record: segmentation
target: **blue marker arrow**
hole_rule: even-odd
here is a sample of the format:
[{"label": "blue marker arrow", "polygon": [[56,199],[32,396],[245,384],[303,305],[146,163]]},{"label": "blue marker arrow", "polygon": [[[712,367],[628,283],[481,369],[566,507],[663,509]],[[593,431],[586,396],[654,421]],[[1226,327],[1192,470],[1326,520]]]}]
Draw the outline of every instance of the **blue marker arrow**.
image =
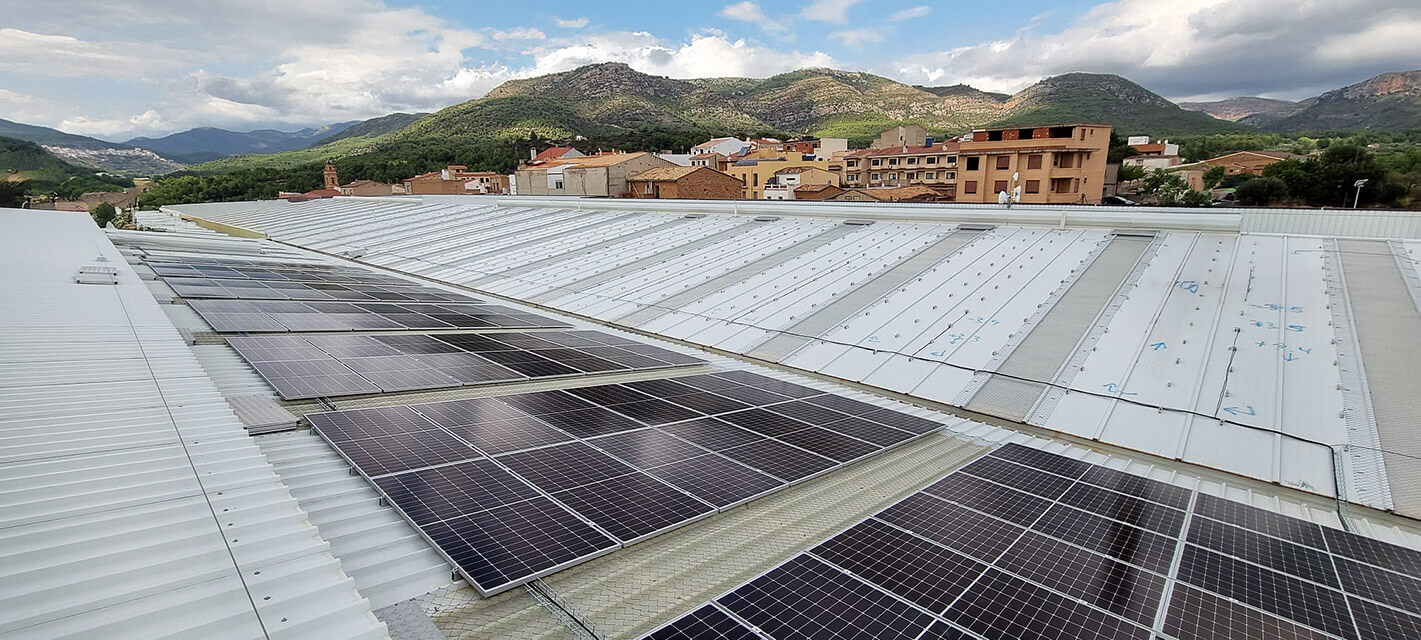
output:
[{"label": "blue marker arrow", "polygon": [[1245,415],[1252,416],[1256,415],[1256,411],[1252,405],[1247,405],[1244,407],[1226,407],[1221,410],[1232,415]]},{"label": "blue marker arrow", "polygon": [[1166,343],[1162,341],[1160,342],[1153,343],[1149,345],[1153,350],[1157,351],[1163,349],[1167,349]]}]

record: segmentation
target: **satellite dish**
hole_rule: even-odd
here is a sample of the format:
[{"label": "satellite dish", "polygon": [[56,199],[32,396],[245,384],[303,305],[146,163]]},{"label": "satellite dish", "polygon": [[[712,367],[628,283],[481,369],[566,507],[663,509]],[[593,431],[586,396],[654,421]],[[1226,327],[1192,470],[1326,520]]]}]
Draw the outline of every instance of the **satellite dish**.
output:
[{"label": "satellite dish", "polygon": [[998,204],[1004,205],[1009,203],[1009,197],[1006,191],[1001,191],[998,195]]},{"label": "satellite dish", "polygon": [[1012,175],[1012,181],[1019,181],[1020,177],[1019,172],[1014,172]]}]

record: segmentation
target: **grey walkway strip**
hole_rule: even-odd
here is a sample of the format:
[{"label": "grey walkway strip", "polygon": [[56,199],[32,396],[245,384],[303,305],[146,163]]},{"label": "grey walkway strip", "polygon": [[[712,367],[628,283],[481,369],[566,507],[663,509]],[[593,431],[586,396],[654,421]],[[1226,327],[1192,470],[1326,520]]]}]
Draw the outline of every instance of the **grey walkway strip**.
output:
[{"label": "grey walkway strip", "polygon": [[758,223],[747,221],[733,227],[687,244],[674,246],[614,269],[579,280],[574,281],[560,287],[532,296],[531,301],[540,303],[589,289],[666,260],[716,243],[744,232],[751,226]]},{"label": "grey walkway strip", "polygon": [[728,286],[814,250],[843,236],[862,228],[838,224],[819,234],[783,250],[774,252],[700,284],[693,286],[626,315],[615,322],[626,326],[639,326],[683,306],[723,289]]},{"label": "grey walkway strip", "polygon": [[1395,511],[1412,517],[1421,516],[1421,376],[1417,376],[1417,363],[1421,361],[1421,342],[1397,337],[1421,335],[1421,317],[1391,248],[1385,241],[1339,240],[1338,246],[1356,333],[1372,409],[1384,454],[1385,465]]},{"label": "grey walkway strip", "polygon": [[857,287],[775,335],[750,352],[749,356],[777,362],[831,329],[952,254],[982,233],[975,230],[957,230],[907,256],[896,265],[867,280]]},{"label": "grey walkway strip", "polygon": [[564,261],[575,255],[584,255],[605,249],[618,244],[636,240],[646,235],[658,232],[670,227],[682,225],[692,220],[685,218],[677,218],[646,228],[630,230],[625,234],[615,236],[594,244],[573,246],[569,250],[511,268],[465,284],[475,288],[527,274],[553,264]]},{"label": "grey walkway strip", "polygon": [[968,409],[1019,421],[1027,416],[1048,386],[1037,382],[1025,382],[1016,379],[1052,381],[1101,312],[1120,289],[1151,242],[1151,238],[1133,237],[1114,237],[1070,287],[995,371],[1013,377],[991,376],[966,405]]}]

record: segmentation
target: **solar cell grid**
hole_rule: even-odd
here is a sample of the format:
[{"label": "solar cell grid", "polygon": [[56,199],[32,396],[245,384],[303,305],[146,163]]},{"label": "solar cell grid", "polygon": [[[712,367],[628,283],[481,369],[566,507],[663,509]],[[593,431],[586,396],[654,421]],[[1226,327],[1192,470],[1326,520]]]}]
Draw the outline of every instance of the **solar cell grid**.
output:
[{"label": "solar cell grid", "polygon": [[393,406],[332,412],[310,413],[305,416],[308,421],[323,437],[332,442],[381,436],[401,435],[435,430],[439,428],[409,406]]},{"label": "solar cell grid", "polygon": [[375,485],[416,524],[424,524],[475,513],[500,506],[537,497],[542,494],[486,458],[455,464],[374,478]]},{"label": "solar cell grid", "polygon": [[567,325],[546,318],[492,305],[449,305],[455,311],[447,315],[461,319],[454,324],[389,303],[303,302],[292,300],[243,300],[193,299],[188,304],[217,331],[233,332],[338,331],[381,328],[399,329],[504,328],[538,327],[543,328],[561,328]]},{"label": "solar cell grid", "polygon": [[653,429],[643,429],[595,438],[588,443],[612,455],[633,466],[644,469],[699,456],[708,453],[706,450],[670,435]]},{"label": "solar cell grid", "polygon": [[1165,589],[1165,578],[1034,533],[1029,532],[1009,549],[996,566],[1051,589],[1146,626],[1152,625]]},{"label": "solar cell grid", "polygon": [[701,413],[659,399],[648,399],[643,401],[620,404],[614,407],[614,411],[648,425],[655,426],[701,417]]},{"label": "solar cell grid", "polygon": [[822,391],[747,371],[739,370],[720,372],[720,377],[751,387],[794,398],[804,398],[822,395]]},{"label": "solar cell grid", "polygon": [[550,493],[585,485],[620,476],[635,473],[635,469],[585,444],[575,442],[557,446],[507,454],[498,457],[502,463],[539,488]]},{"label": "solar cell grid", "polygon": [[786,482],[795,482],[835,467],[839,464],[825,457],[772,440],[766,439],[723,450],[722,454],[770,474]]},{"label": "solar cell grid", "polygon": [[1414,614],[1421,614],[1421,582],[1407,576],[1342,558],[1334,558],[1337,572],[1341,579],[1341,586],[1347,592],[1371,599]]},{"label": "solar cell grid", "polygon": [[645,640],[759,640],[759,636],[713,605],[707,604],[679,619],[644,636]]},{"label": "solar cell grid", "polygon": [[1294,544],[1205,518],[1192,519],[1187,536],[1188,541],[1215,551],[1328,586],[1336,588],[1340,585],[1332,561],[1325,552]]},{"label": "solar cell grid", "polygon": [[1354,619],[1357,625],[1360,637],[1368,639],[1387,640],[1401,640],[1421,637],[1421,617],[1414,616],[1355,597],[1348,597]]},{"label": "solar cell grid", "polygon": [[793,417],[812,425],[828,427],[829,425],[850,419],[851,416],[814,404],[800,400],[774,405],[771,410],[782,415]]},{"label": "solar cell grid", "polygon": [[680,383],[673,379],[655,379],[651,380],[637,381],[625,383],[621,386],[632,389],[652,397],[669,399],[675,396],[701,394],[702,390]]},{"label": "solar cell grid", "polygon": [[724,508],[784,486],[785,482],[715,454],[707,454],[647,469],[648,473],[677,487],[718,508]]},{"label": "solar cell grid", "polygon": [[740,428],[715,418],[702,418],[656,428],[713,451],[719,451],[765,439],[764,436]]},{"label": "solar cell grid", "polygon": [[644,428],[642,424],[603,408],[593,408],[582,410],[539,415],[540,420],[578,437],[588,438]]},{"label": "solar cell grid", "polygon": [[951,474],[923,491],[991,515],[1022,525],[1029,525],[1044,513],[1051,506],[1049,501],[997,484],[964,474]]},{"label": "solar cell grid", "polygon": [[1178,579],[1195,586],[1320,630],[1348,638],[1356,638],[1356,633],[1342,593],[1211,552],[1191,544],[1186,546],[1178,572]]},{"label": "solar cell grid", "polygon": [[[915,434],[903,431],[877,423],[852,417],[824,426],[829,430],[872,443],[881,447],[889,447],[916,437]],[[795,417],[796,413],[790,412],[790,417]]]},{"label": "solar cell grid", "polygon": [[1181,509],[1188,509],[1191,492],[1185,488],[1152,480],[1136,475],[1096,465],[1094,465],[1081,477],[1081,481],[1122,493]]},{"label": "solar cell grid", "polygon": [[1009,443],[993,451],[990,455],[1021,464],[1071,478],[1078,478],[1094,465],[1081,461],[1050,453],[1031,447],[1014,443]]},{"label": "solar cell grid", "polygon": [[1194,508],[1194,513],[1297,543],[1320,549],[1328,549],[1322,534],[1322,528],[1317,524],[1285,516],[1230,500],[1209,495],[1201,492],[1197,497]]},{"label": "solar cell grid", "polygon": [[912,415],[891,409],[882,408],[862,414],[858,417],[877,422],[916,434],[923,434],[938,430],[943,427],[943,423],[933,420]]},{"label": "solar cell grid", "polygon": [[934,613],[941,613],[967,589],[986,569],[987,565],[956,553],[873,519],[868,519],[810,550],[814,555]]},{"label": "solar cell grid", "polygon": [[994,569],[990,569],[945,615],[948,619],[990,639],[1121,638],[1150,638],[1149,631],[1086,604],[1065,597]]},{"label": "solar cell grid", "polygon": [[415,433],[347,440],[336,443],[339,451],[370,478],[417,468],[483,457],[480,453],[443,430],[434,430]]},{"label": "solar cell grid", "polygon": [[1065,493],[1075,481],[1066,478],[988,456],[980,458],[962,469],[963,472],[1041,497],[1048,500],[1055,500]]},{"label": "solar cell grid", "polygon": [[755,388],[742,386],[732,388],[716,390],[717,394],[754,406],[761,406],[789,400],[788,397]]},{"label": "solar cell grid", "polygon": [[706,415],[711,415],[741,410],[748,408],[748,404],[709,392],[697,392],[693,393],[677,395],[665,398],[666,400]]},{"label": "solar cell grid", "polygon": [[800,555],[717,600],[725,608],[777,640],[859,638],[914,638],[935,621],[931,616],[810,556]]},{"label": "solar cell grid", "polygon": [[1110,518],[1172,537],[1179,535],[1184,519],[1184,512],[1133,497],[1116,493],[1090,485],[1077,483],[1060,498],[1061,502]]},{"label": "solar cell grid", "polygon": [[919,492],[878,513],[875,517],[951,548],[974,558],[992,563],[1023,534],[1024,529],[1010,523],[983,515],[960,506]]},{"label": "solar cell grid", "polygon": [[545,497],[539,497],[509,505],[422,526],[425,533],[485,595],[491,595],[556,569],[616,548],[618,543]]},{"label": "solar cell grid", "polygon": [[567,393],[600,405],[611,406],[648,400],[654,397],[619,384],[566,389]]},{"label": "solar cell grid", "polygon": [[810,427],[778,436],[777,439],[835,460],[843,464],[882,450],[879,446],[859,440],[819,427]]},{"label": "solar cell grid", "polygon": [[805,402],[829,408],[848,415],[861,416],[879,411],[882,407],[838,395],[829,394],[805,398]]},{"label": "solar cell grid", "polygon": [[1178,544],[1177,540],[1163,536],[1107,518],[1058,504],[1052,507],[1032,528],[1045,534],[1071,543],[1162,574],[1168,573]]},{"label": "solar cell grid", "polygon": [[498,400],[527,413],[531,415],[540,416],[547,414],[595,408],[594,404],[587,402],[569,394],[559,391],[541,391],[521,394],[498,396]]},{"label": "solar cell grid", "polygon": [[765,436],[776,437],[804,429],[811,425],[761,408],[754,408],[747,410],[716,416],[720,419]]},{"label": "solar cell grid", "polygon": [[1164,627],[1166,633],[1180,640],[1213,640],[1218,638],[1265,639],[1323,640],[1332,637],[1283,619],[1178,583],[1173,590]]},{"label": "solar cell grid", "polygon": [[917,640],[969,640],[975,637],[962,630],[940,621],[939,621],[927,630]]},{"label": "solar cell grid", "polygon": [[570,488],[551,494],[559,501],[591,521],[624,543],[630,543],[668,528],[714,512],[715,508],[639,471],[590,484]]},{"label": "solar cell grid", "polygon": [[1327,547],[1335,554],[1401,572],[1414,577],[1421,578],[1421,552],[1331,528],[1323,528]]}]

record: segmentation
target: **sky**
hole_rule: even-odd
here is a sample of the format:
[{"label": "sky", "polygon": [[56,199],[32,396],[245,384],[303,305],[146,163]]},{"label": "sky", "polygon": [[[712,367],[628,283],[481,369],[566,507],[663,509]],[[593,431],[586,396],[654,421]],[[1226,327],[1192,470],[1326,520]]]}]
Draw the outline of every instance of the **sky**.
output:
[{"label": "sky", "polygon": [[679,78],[727,76],[766,77],[804,67],[830,67],[872,72],[915,85],[966,84],[989,91],[1015,92],[1047,76],[1076,71],[1120,74],[1172,100],[1211,99],[1240,95],[1301,99],[1385,72],[1421,69],[1421,3],[1416,0],[1018,0],[802,0],[595,1],[209,0],[0,0],[0,118],[118,141],[139,135],[158,136],[195,127],[294,129],[401,112],[431,111],[480,96],[505,80],[561,71],[596,62],[621,61],[643,72]]}]

